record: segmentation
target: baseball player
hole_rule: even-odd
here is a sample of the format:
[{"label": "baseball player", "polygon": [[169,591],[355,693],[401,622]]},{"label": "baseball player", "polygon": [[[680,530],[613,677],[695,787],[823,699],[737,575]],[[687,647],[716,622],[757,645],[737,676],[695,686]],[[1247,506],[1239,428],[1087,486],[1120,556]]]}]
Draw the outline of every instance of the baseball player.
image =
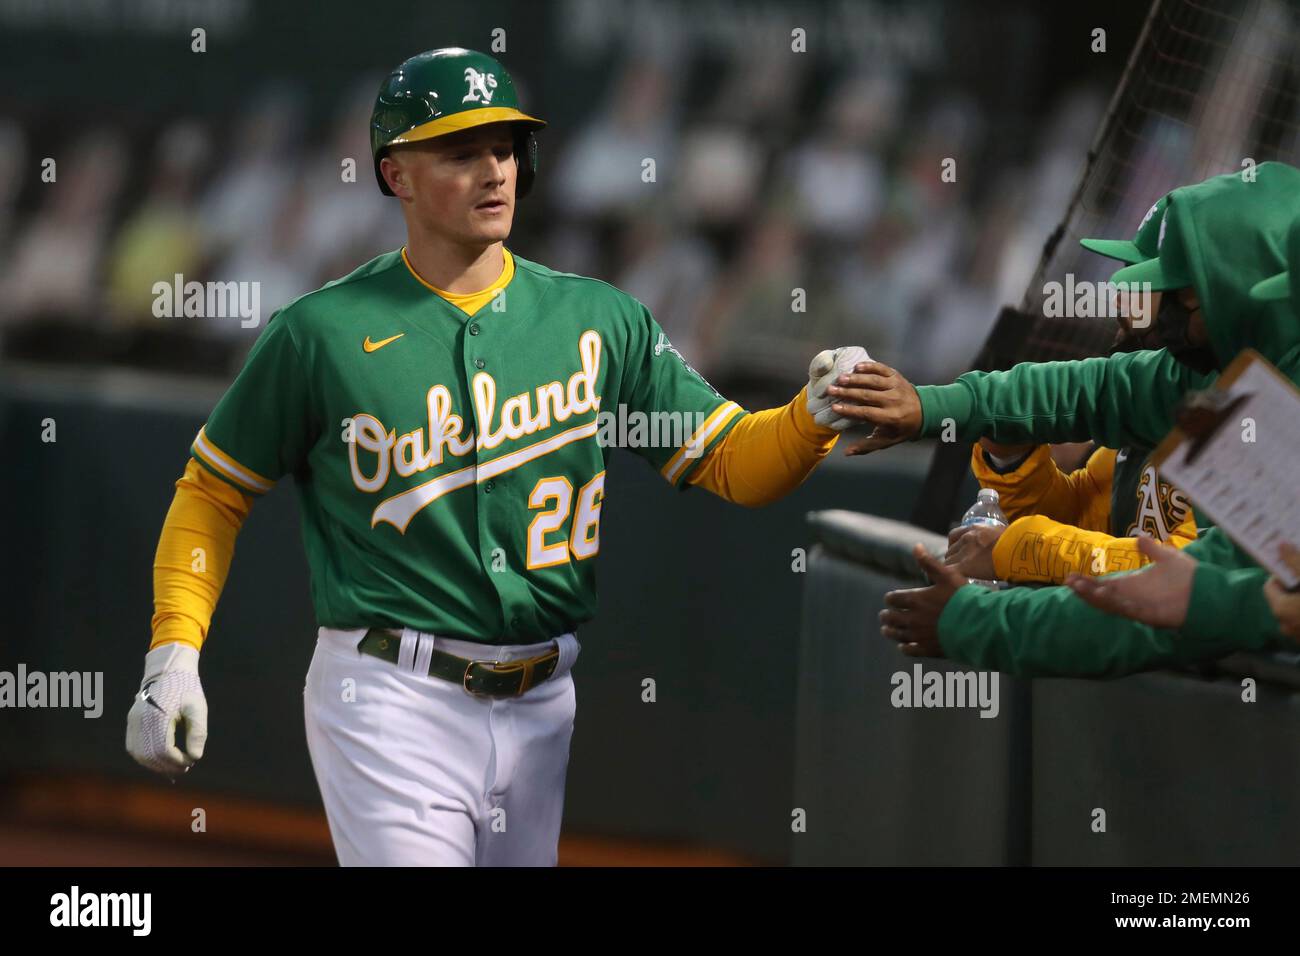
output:
[{"label": "baseball player", "polygon": [[[380,190],[402,203],[408,243],[278,310],[197,436],[163,527],[155,561],[155,611],[143,682],[128,718],[127,749],[142,765],[165,774],[183,773],[203,754],[208,724],[197,660],[231,560],[235,537],[253,502],[287,474],[296,481],[319,632],[304,691],[306,740],[341,864],[554,865],[576,696],[570,670],[580,650],[575,629],[597,610],[594,577],[606,472],[613,417],[628,424],[625,441],[678,489],[699,485],[733,502],[759,506],[793,490],[831,449],[849,419],[830,409],[829,383],[867,355],[858,347],[823,352],[812,360],[809,385],[785,407],[750,413],[721,396],[683,360],[641,303],[604,282],[551,270],[506,250],[516,199],[526,194],[535,176],[537,119],[521,111],[510,76],[496,60],[479,52],[449,47],[414,56],[387,76],[370,122],[374,167]],[[195,548],[206,554],[206,570],[194,571]],[[174,736],[185,724],[184,753]]]}]

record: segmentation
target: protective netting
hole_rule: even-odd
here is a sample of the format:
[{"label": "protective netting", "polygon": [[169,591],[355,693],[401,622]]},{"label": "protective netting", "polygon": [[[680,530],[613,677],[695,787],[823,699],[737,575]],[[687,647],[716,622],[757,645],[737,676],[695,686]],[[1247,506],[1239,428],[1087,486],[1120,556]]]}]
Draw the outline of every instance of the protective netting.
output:
[{"label": "protective netting", "polygon": [[[1292,0],[1156,0],[1083,165],[1080,183],[1059,227],[1046,239],[1040,263],[1016,310],[1006,309],[973,363],[974,368],[999,369],[1021,362],[1079,358],[1104,353],[1116,332],[1113,319],[1045,316],[1044,305],[1048,283],[1104,281],[1120,264],[1079,247],[1080,237],[1131,238],[1149,207],[1171,189],[1272,159],[1300,165],[1300,4]],[[968,450],[940,447],[915,517],[919,524],[940,529],[954,511],[968,465]]]}]

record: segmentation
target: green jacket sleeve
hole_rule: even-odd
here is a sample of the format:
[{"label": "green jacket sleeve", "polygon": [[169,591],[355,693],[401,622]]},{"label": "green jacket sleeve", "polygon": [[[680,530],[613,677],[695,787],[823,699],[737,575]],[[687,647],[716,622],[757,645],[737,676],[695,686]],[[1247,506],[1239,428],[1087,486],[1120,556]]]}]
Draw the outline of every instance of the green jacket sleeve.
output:
[{"label": "green jacket sleeve", "polygon": [[1184,552],[1194,557],[1201,563],[1228,569],[1241,568],[1259,569],[1259,565],[1244,551],[1240,548],[1218,527],[1209,527],[1200,533],[1199,537],[1185,548]]},{"label": "green jacket sleeve", "polygon": [[[1023,363],[1003,372],[968,372],[951,385],[916,387],[923,413],[922,436],[973,442],[983,435],[1007,443],[1073,442],[1091,439],[1109,447],[1156,446],[1172,427],[1175,405],[1187,390],[1206,387],[1214,377],[1198,375],[1174,360],[1165,348],[1066,362]],[[949,423],[955,426],[955,434],[944,432]]]},{"label": "green jacket sleeve", "polygon": [[1178,632],[1150,627],[1126,618],[1109,615],[1090,606],[1066,587],[1016,588],[1001,592],[968,585],[957,590],[939,619],[940,644],[950,659],[981,669],[997,670],[1016,676],[1116,677],[1163,666],[1212,660],[1235,651],[1266,648],[1275,639],[1277,626],[1223,627],[1209,616]]},{"label": "green jacket sleeve", "polygon": [[1264,586],[1271,574],[1261,567],[1230,569],[1201,562],[1197,567],[1186,621],[1181,632],[1195,640],[1209,639],[1215,634],[1231,633],[1248,640],[1250,635],[1270,634],[1280,640],[1279,625],[1264,595]]}]

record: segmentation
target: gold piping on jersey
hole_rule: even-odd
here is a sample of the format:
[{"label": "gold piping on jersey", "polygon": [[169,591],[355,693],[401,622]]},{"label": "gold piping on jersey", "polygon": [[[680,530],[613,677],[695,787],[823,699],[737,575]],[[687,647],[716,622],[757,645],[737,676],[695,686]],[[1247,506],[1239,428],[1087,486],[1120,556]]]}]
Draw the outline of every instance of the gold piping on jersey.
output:
[{"label": "gold piping on jersey", "polygon": [[742,413],[743,409],[735,403],[728,401],[717,408],[696,431],[677,451],[660,471],[670,483],[675,484],[685,464],[690,460],[699,458],[703,449],[713,435],[737,415]]},{"label": "gold piping on jersey", "polygon": [[243,466],[221,451],[207,438],[203,427],[197,434],[191,449],[195,456],[215,471],[254,494],[261,495],[269,491],[274,484],[270,480]]}]

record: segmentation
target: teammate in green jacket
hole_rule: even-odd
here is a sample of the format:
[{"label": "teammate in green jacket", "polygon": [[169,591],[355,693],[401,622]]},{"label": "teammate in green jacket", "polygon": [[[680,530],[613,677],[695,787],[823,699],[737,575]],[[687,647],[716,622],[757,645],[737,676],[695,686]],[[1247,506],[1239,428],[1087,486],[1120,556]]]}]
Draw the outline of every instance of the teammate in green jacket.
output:
[{"label": "teammate in green jacket", "polygon": [[[1095,440],[1106,445],[1157,444],[1172,427],[1178,401],[1187,391],[1202,388],[1244,347],[1254,347],[1294,380],[1300,380],[1300,324],[1282,303],[1252,300],[1250,290],[1259,280],[1283,270],[1286,230],[1300,209],[1300,171],[1281,163],[1264,163],[1248,174],[1223,175],[1171,193],[1158,258],[1119,270],[1114,282],[1148,282],[1163,295],[1151,307],[1166,348],[1070,362],[1025,363],[1005,372],[964,374],[952,385],[915,387],[890,370],[865,362],[831,391],[850,404],[833,406],[838,412],[875,425],[872,434],[848,453],[865,453],[913,438],[943,436],[968,441],[984,436],[1006,443]],[[1197,560],[1195,588],[1185,615],[1159,628],[1101,612],[1066,587],[996,591],[970,586],[953,570],[917,550],[933,586],[888,594],[882,630],[909,654],[939,656],[1019,675],[1113,676],[1181,661],[1211,659],[1236,650],[1267,647],[1281,635],[1262,588],[1268,575],[1216,528],[1184,550]]]},{"label": "teammate in green jacket", "polygon": [[[1214,591],[1230,586],[1222,569],[1207,569],[1198,577],[1196,560],[1155,542],[1145,541],[1140,545],[1150,553],[1157,567],[1142,576],[1116,575],[1104,579],[1072,578],[1066,581],[1082,598],[1101,610],[1135,619],[1154,626],[1162,626],[1183,620],[1195,590]],[[1264,302],[1288,299],[1294,320],[1300,325],[1300,285],[1291,284],[1290,275],[1300,269],[1300,219],[1299,215],[1292,223],[1287,242],[1288,270],[1256,283],[1251,290],[1252,298]],[[1264,594],[1283,634],[1300,641],[1300,593],[1287,591],[1275,576],[1264,585]],[[1296,573],[1300,573],[1300,549],[1285,541],[1281,547],[1281,558]],[[1264,574],[1259,572],[1235,586],[1249,587]],[[1237,625],[1231,618],[1218,622],[1221,628],[1228,631]],[[1300,449],[1296,449],[1297,464],[1300,464]],[[1231,604],[1219,604],[1231,611]]]}]

